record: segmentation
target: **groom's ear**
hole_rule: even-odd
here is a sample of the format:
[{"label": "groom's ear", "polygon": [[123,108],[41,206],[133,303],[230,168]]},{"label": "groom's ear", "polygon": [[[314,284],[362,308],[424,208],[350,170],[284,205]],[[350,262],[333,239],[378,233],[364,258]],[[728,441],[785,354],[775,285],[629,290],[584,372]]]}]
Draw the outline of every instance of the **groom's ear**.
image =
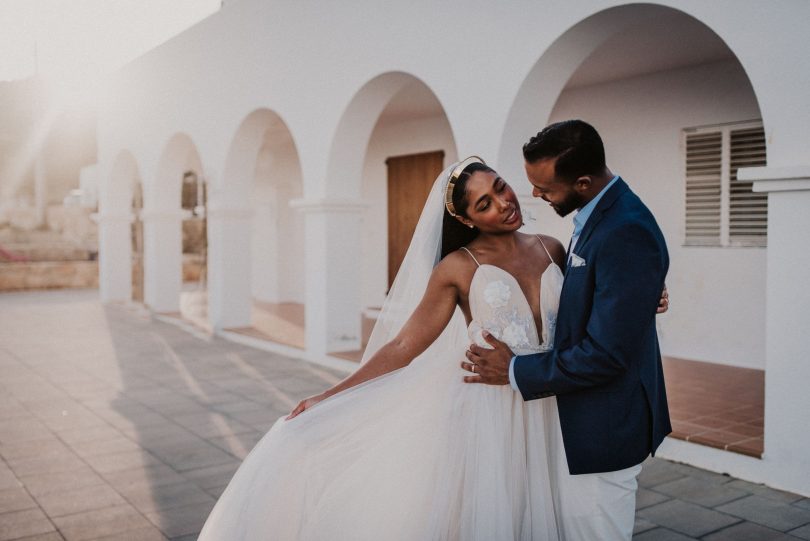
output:
[{"label": "groom's ear", "polygon": [[577,192],[582,193],[587,192],[591,187],[593,183],[592,177],[588,175],[584,175],[577,178],[574,183],[574,188]]}]

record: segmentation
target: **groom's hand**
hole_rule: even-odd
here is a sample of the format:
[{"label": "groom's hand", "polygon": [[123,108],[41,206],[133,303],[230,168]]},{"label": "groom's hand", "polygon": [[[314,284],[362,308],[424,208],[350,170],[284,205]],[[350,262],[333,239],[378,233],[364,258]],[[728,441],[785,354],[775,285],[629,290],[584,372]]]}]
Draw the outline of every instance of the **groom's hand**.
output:
[{"label": "groom's hand", "polygon": [[473,374],[463,378],[466,383],[481,383],[493,385],[509,385],[509,368],[513,354],[510,348],[484,330],[483,337],[494,349],[486,349],[472,343],[466,354],[468,361],[461,363],[462,368]]}]

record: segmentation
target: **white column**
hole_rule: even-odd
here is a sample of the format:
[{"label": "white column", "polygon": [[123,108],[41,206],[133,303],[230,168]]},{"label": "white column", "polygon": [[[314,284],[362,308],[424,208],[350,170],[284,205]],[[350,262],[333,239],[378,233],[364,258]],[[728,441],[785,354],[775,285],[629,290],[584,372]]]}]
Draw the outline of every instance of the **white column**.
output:
[{"label": "white column", "polygon": [[126,301],[131,300],[132,292],[132,253],[131,224],[134,217],[129,213],[120,213],[116,214],[103,212],[92,216],[94,220],[98,225],[99,259],[99,285],[101,302]]},{"label": "white column", "polygon": [[251,293],[251,230],[252,208],[228,208],[209,205],[207,217],[208,221],[208,254],[207,258],[208,276],[208,313],[209,323],[216,332],[224,328],[243,327],[251,325],[252,298]]},{"label": "white column", "polygon": [[768,225],[766,311],[765,437],[764,460],[772,478],[778,486],[804,494],[810,494],[810,432],[807,428],[810,421],[810,393],[807,386],[810,380],[810,281],[810,166],[777,168],[762,167],[742,169],[737,173],[741,180],[754,182],[754,191],[768,193]]},{"label": "white column", "polygon": [[367,206],[363,201],[352,200],[308,199],[291,201],[291,206],[305,213],[305,325],[306,345],[308,352],[318,355],[334,352],[356,350],[361,347],[361,299],[360,289],[361,233],[362,213]]},{"label": "white column", "polygon": [[152,311],[164,313],[180,311],[180,296],[182,285],[182,227],[183,211],[178,210],[143,210],[142,215],[144,226],[144,293],[145,303]]}]

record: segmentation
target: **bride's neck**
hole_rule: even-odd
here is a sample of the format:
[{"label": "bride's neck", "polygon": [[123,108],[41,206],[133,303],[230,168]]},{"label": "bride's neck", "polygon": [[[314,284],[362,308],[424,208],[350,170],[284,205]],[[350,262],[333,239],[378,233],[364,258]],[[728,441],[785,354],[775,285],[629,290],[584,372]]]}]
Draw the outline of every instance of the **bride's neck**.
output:
[{"label": "bride's neck", "polygon": [[509,233],[499,234],[481,233],[479,238],[482,243],[494,250],[509,253],[517,249],[519,244],[519,235],[515,232],[511,232]]}]

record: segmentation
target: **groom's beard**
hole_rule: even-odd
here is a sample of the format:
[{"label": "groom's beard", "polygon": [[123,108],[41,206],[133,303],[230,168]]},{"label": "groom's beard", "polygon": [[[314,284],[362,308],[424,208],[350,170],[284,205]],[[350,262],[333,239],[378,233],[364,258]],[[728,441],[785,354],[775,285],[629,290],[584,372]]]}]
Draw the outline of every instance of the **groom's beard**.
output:
[{"label": "groom's beard", "polygon": [[582,207],[587,203],[581,195],[573,191],[559,204],[552,203],[552,207],[559,216],[564,217],[576,210]]}]

